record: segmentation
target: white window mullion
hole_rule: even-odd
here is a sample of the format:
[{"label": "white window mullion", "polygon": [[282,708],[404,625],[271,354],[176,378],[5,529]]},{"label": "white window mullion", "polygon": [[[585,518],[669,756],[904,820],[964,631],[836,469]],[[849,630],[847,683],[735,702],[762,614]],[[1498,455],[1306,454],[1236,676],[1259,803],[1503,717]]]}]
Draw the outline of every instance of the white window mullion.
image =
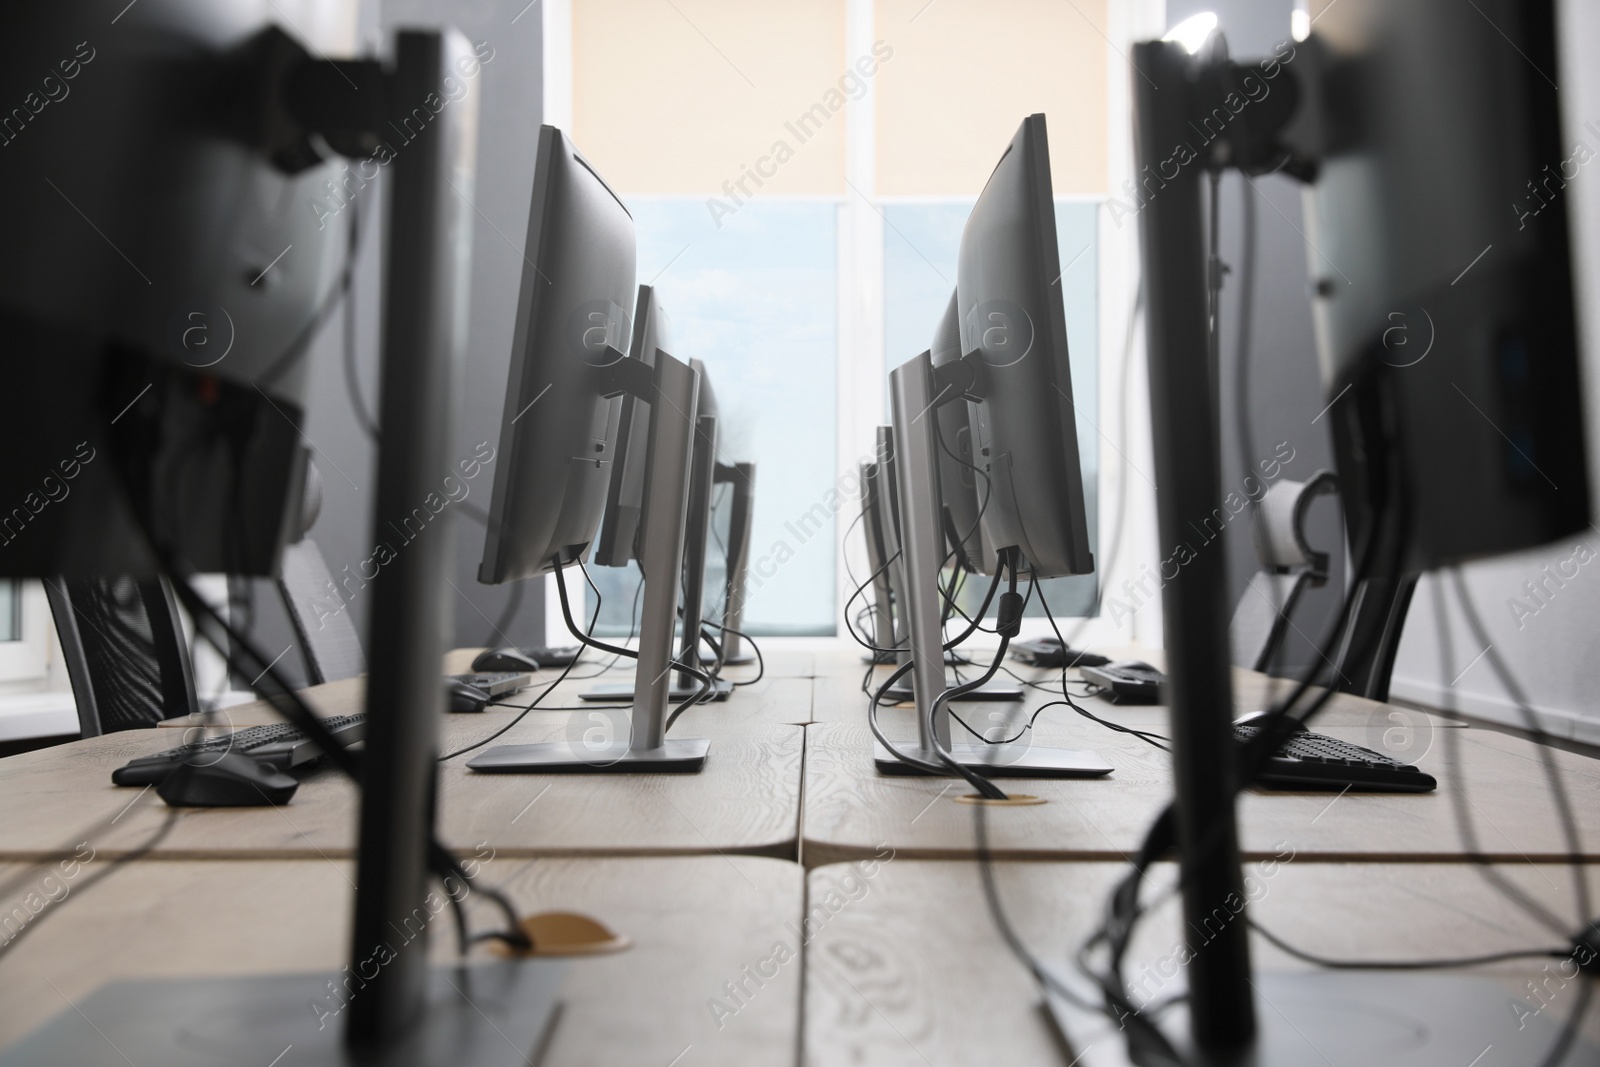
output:
[{"label": "white window mullion", "polygon": [[[873,452],[876,428],[885,421],[884,288],[884,226],[876,196],[876,80],[867,77],[865,93],[847,103],[845,172],[847,183],[839,214],[839,263],[837,475],[843,485],[855,485],[858,462]],[[847,0],[846,62],[872,53],[876,16],[874,0]],[[851,591],[844,565],[844,534],[858,505],[852,502],[840,511],[836,529],[837,633],[844,638],[844,605]]]}]

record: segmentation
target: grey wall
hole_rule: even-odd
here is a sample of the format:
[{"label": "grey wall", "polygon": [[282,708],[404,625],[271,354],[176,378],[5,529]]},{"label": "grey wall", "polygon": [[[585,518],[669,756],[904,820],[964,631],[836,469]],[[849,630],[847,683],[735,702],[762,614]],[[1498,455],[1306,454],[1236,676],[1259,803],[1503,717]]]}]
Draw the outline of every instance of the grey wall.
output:
[{"label": "grey wall", "polygon": [[[365,41],[387,55],[396,28],[453,25],[474,42],[486,42],[494,51],[471,86],[480,107],[473,240],[471,316],[457,454],[466,459],[481,441],[496,449],[530,199],[538,127],[542,110],[542,8],[515,3],[484,0],[387,0],[364,9]],[[340,322],[335,318],[314,351],[307,434],[316,447],[326,489],[324,509],[312,532],[336,577],[372,554],[371,516],[375,451],[354,417],[340,356]],[[495,633],[512,588],[479,586],[475,573],[483,542],[483,528],[452,505],[443,514],[455,516],[456,559],[450,603],[455,615],[455,645],[543,644],[543,592],[539,581],[527,582],[519,610]],[[356,375],[369,411],[376,407],[383,221],[386,214],[382,179],[357,195],[364,233],[351,305],[356,317]],[[467,503],[487,512],[493,475],[492,466],[469,484]],[[357,596],[351,606],[363,636],[366,632],[366,598]],[[283,648],[265,635],[262,643]]]}]

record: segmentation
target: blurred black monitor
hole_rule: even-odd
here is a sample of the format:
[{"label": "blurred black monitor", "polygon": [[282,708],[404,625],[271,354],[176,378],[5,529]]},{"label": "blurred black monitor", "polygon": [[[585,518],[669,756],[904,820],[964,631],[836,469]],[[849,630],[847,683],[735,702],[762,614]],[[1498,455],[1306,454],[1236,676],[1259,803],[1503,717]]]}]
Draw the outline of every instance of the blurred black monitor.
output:
[{"label": "blurred black monitor", "polygon": [[1045,117],[1036,113],[1026,118],[997,164],[968,219],[960,242],[957,289],[962,351],[976,354],[985,367],[984,400],[967,404],[977,465],[991,476],[990,497],[982,518],[982,536],[995,553],[1015,545],[1037,578],[1092,572],[1065,324]]},{"label": "blurred black monitor", "polygon": [[[612,467],[601,528],[595,551],[595,562],[602,566],[621,567],[637,557],[636,539],[642,517],[650,406],[631,394],[624,394],[621,399]],[[647,284],[638,287],[629,356],[654,368],[657,349],[671,350],[667,319],[654,288]]]},{"label": "blurred black monitor", "polygon": [[134,5],[121,13],[83,4],[26,5],[10,13],[0,52],[1,194],[9,208],[0,215],[0,331],[5,343],[3,393],[12,401],[0,432],[0,575],[151,575],[157,569],[140,526],[149,527],[186,563],[202,571],[270,575],[297,516],[302,493],[307,349],[341,295],[352,219],[371,195],[346,163],[329,160],[286,118],[278,74],[306,55],[355,51],[356,3],[342,0],[321,9],[302,45],[269,26],[271,7],[244,3]]},{"label": "blurred black monitor", "polygon": [[1308,198],[1307,237],[1319,350],[1352,541],[1359,544],[1391,508],[1405,552],[1397,569],[1407,573],[1538,545],[1587,527],[1589,508],[1568,233],[1568,183],[1578,166],[1560,131],[1554,4],[1486,1],[1479,8],[1446,0],[1416,0],[1403,4],[1327,4],[1315,18],[1302,136],[1321,163]]},{"label": "blurred black monitor", "polygon": [[635,297],[636,248],[633,218],[621,201],[558,128],[541,126],[526,250],[501,429],[500,450],[479,581],[495,584],[550,572],[558,555],[564,564],[582,560],[597,535],[612,478],[622,401],[605,369],[625,358],[631,332],[627,303]]}]

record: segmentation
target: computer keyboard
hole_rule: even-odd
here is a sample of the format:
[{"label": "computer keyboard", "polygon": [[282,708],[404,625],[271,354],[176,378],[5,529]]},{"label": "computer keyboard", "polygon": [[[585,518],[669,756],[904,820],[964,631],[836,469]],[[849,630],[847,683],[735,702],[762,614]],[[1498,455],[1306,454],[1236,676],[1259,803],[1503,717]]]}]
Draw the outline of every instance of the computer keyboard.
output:
[{"label": "computer keyboard", "polygon": [[[198,756],[236,752],[283,771],[307,764],[322,755],[320,748],[291,723],[279,723],[248,728],[203,739],[161,753],[135,758],[113,772],[112,779],[115,785],[138,786],[158,784],[176,767]],[[322,720],[331,732],[347,746],[364,738],[365,715],[357,713]]]},{"label": "computer keyboard", "polygon": [[[1394,792],[1425,792],[1434,790],[1438,784],[1431,775],[1372,750],[1335,738],[1307,731],[1301,728],[1289,738],[1269,760],[1257,778],[1256,784],[1275,788],[1356,790]],[[1255,723],[1244,722],[1234,724],[1236,738],[1241,744],[1255,737],[1260,728]]]}]

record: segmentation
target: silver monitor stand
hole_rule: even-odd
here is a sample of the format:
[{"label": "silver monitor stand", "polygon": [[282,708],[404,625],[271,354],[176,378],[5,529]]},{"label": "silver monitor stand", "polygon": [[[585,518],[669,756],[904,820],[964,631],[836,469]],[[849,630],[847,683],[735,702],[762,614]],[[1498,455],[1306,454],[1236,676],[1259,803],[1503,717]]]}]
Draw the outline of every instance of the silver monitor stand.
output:
[{"label": "silver monitor stand", "polygon": [[680,581],[683,567],[698,395],[698,373],[686,364],[658,350],[651,403],[649,452],[641,536],[642,566],[646,579],[636,679],[649,679],[643,686],[625,687],[632,700],[632,718],[622,729],[588,729],[572,740],[495,747],[469,761],[467,767],[480,772],[524,773],[528,772],[617,773],[698,771],[703,767],[710,743],[707,739],[666,738],[665,725],[676,661],[673,657]]},{"label": "silver monitor stand", "polygon": [[[1047,777],[1099,777],[1114,769],[1094,752],[1042,747],[1025,740],[1010,744],[952,744],[950,714],[946,709],[931,724],[929,712],[935,698],[946,689],[938,579],[944,544],[939,515],[936,419],[922,417],[934,408],[937,400],[931,359],[926,352],[891,372],[891,402],[899,511],[900,548],[904,565],[903,599],[918,725],[918,745],[906,754],[926,762],[940,763],[933,737],[960,762],[994,776]],[[922,774],[875,742],[876,769],[885,774]]]}]

